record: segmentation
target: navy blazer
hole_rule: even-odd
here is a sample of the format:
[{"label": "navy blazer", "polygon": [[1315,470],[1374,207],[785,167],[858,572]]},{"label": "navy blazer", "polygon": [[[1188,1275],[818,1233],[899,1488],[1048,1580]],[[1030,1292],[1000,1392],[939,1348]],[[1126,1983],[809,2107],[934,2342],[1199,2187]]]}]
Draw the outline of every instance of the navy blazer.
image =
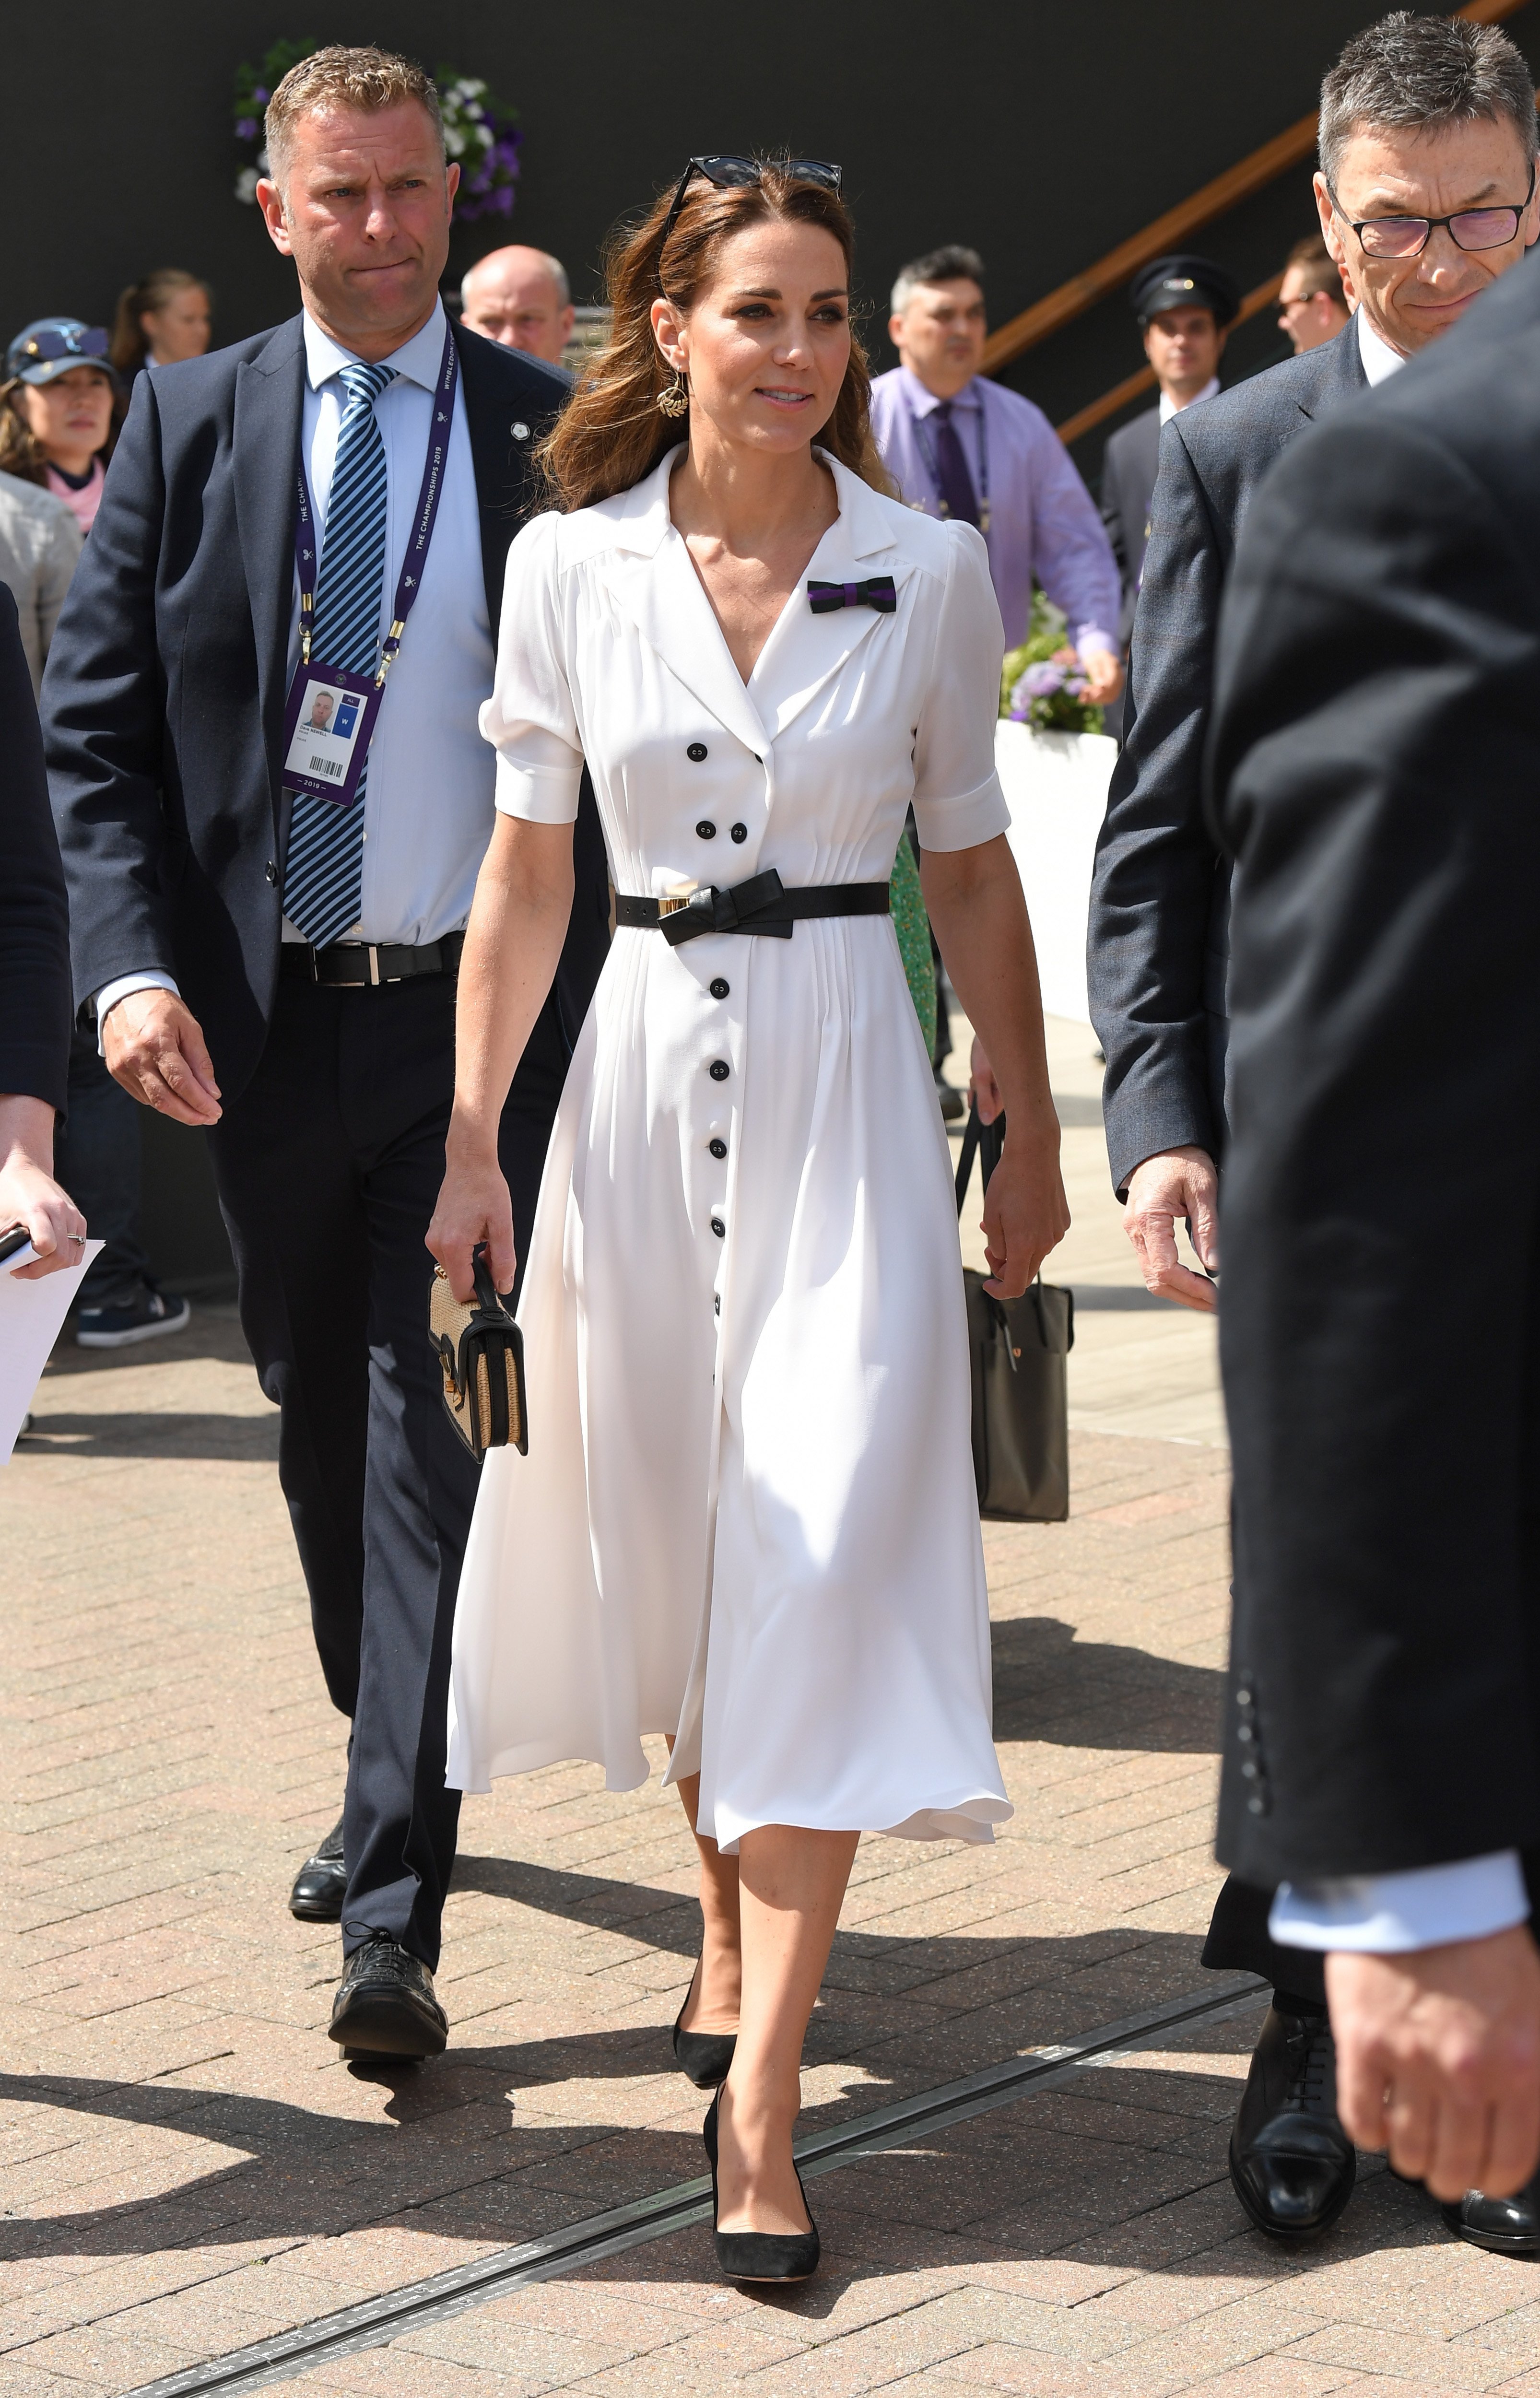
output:
[{"label": "navy blazer", "polygon": [[[263,1050],[277,982],[289,804],[280,775],[293,585],[293,519],[304,377],[304,317],[298,315],[277,330],[137,383],[99,511],[51,646],[42,695],[49,776],[70,894],[75,998],[81,1005],[112,978],[155,966],[172,977],[202,1027],[227,1101],[248,1083]],[[508,545],[537,500],[530,452],[569,388],[561,371],[454,326],[479,502],[487,603],[496,631]],[[609,899],[604,845],[586,775],[575,838],[576,891],[556,983],[569,1046],[582,1023],[607,949]]]},{"label": "navy blazer", "polygon": [[1218,647],[1211,766],[1215,827],[1236,866],[1232,978],[1235,1134],[1226,1169],[1221,1346],[1235,1464],[1236,1669],[1253,1718],[1246,1743],[1232,1703],[1222,1791],[1219,1854],[1250,1882],[1431,1866],[1540,1841],[1540,1030],[1534,921],[1540,865],[1540,254],[1515,267],[1438,344],[1297,446],[1259,495],[1236,557]]},{"label": "navy blazer", "polygon": [[61,1111],[65,1103],[71,1026],[68,907],[54,823],[50,814],[36,707],[12,592],[0,582],[0,842],[5,860],[0,875],[0,1095],[40,1098]]},{"label": "navy blazer", "polygon": [[1122,749],[1114,767],[1093,872],[1087,969],[1092,1017],[1107,1060],[1102,1107],[1114,1188],[1122,1197],[1134,1168],[1149,1155],[1191,1143],[1219,1157],[1224,1138],[1225,976],[1228,949],[1229,873],[1202,815],[1202,775],[1220,604],[1238,531],[1257,484],[1298,432],[1366,387],[1356,324],[1334,339],[1171,417],[1162,434],[1143,577],[1134,618]]}]

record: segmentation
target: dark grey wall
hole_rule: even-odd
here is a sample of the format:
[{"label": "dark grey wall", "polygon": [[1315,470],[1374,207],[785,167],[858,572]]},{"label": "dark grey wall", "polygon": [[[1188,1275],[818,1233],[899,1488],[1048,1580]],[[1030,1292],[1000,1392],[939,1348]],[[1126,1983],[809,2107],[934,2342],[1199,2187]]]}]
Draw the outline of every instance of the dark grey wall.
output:
[{"label": "dark grey wall", "polygon": [[[378,41],[483,74],[522,113],[526,175],[511,230],[565,257],[580,297],[594,297],[600,243],[614,220],[671,180],[692,150],[777,145],[843,162],[862,237],[861,268],[878,361],[889,364],[882,294],[898,263],[941,239],[967,239],[985,252],[996,321],[1022,308],[1310,108],[1322,69],[1344,37],[1381,12],[1362,0],[1088,0],[1071,10],[1036,0],[784,0],[752,8],[693,0],[655,8],[619,0],[516,7],[507,0],[440,0],[433,9],[378,0],[80,0],[62,20],[36,5],[9,20],[0,115],[7,240],[0,264],[0,334],[51,308],[104,320],[121,285],[155,263],[183,263],[214,283],[217,339],[236,340],[292,308],[291,271],[269,249],[256,211],[232,196],[238,156],[229,132],[233,69],[282,34]],[[1131,319],[1115,300],[1030,355],[1007,376],[1060,419],[1140,363]],[[1275,270],[1289,244],[1314,221],[1303,169],[1198,238],[1251,286]],[[1277,352],[1266,318],[1237,338],[1235,364],[1250,368]],[[479,223],[456,232],[454,272],[507,233]],[[1509,28],[1533,44],[1532,6]],[[1085,445],[1081,464],[1094,470],[1101,436]]]}]

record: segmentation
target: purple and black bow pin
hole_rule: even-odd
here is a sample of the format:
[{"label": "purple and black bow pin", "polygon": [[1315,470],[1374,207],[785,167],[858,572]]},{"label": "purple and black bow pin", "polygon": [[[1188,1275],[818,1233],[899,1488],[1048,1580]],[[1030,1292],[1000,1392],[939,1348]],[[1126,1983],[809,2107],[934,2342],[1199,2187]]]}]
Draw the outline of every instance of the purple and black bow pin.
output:
[{"label": "purple and black bow pin", "polygon": [[892,576],[881,576],[856,583],[834,583],[809,579],[807,586],[812,612],[817,613],[832,612],[849,606],[869,606],[881,613],[894,613],[896,609],[896,589]]}]

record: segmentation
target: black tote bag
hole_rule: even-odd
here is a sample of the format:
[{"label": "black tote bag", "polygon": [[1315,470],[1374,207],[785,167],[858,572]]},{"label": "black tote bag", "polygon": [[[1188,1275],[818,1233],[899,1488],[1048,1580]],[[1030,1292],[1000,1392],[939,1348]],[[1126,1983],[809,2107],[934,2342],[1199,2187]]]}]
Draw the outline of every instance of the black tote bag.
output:
[{"label": "black tote bag", "polygon": [[[990,1520],[1058,1523],[1069,1517],[1067,1356],[1074,1340],[1074,1303],[1071,1290],[1035,1281],[1021,1298],[1002,1302],[985,1292],[981,1274],[964,1269],[972,1386],[972,1446],[980,1516]],[[959,1218],[965,1204],[976,1153],[980,1156],[984,1189],[1004,1147],[1005,1119],[983,1126],[975,1105],[964,1135],[955,1182]]]}]

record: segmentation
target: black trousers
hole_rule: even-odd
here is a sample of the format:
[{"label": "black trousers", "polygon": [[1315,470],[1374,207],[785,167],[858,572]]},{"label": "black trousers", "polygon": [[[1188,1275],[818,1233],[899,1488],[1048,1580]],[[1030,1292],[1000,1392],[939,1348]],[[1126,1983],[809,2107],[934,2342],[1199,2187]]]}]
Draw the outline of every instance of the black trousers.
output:
[{"label": "black trousers", "polygon": [[[280,1407],[279,1469],[307,1586],[317,1646],[331,1699],[354,1726],[344,1818],[348,1886],[344,1920],[344,1953],[375,1931],[390,1933],[432,1970],[439,1961],[442,1907],[453,1863],[460,1795],[444,1787],[452,1615],[480,1471],[447,1418],[426,1330],[432,1260],[424,1243],[442,1176],[453,1077],[454,982],[446,976],[371,988],[331,990],[283,976],[258,1071],[209,1138],[216,1178],[237,1268],[240,1317],[265,1394]],[[522,1263],[567,1055],[553,997],[532,1037],[503,1116],[500,1143]]]},{"label": "black trousers", "polygon": [[1244,1883],[1231,1874],[1222,1887],[1214,1907],[1201,1961],[1205,1967],[1215,1970],[1248,1971],[1267,1978],[1277,1988],[1324,2010],[1326,2001],[1324,1953],[1279,1946],[1268,1932],[1268,1919],[1276,1892]]},{"label": "black trousers", "polygon": [[85,1215],[90,1235],[106,1244],[82,1279],[78,1304],[88,1309],[131,1303],[142,1285],[154,1283],[149,1260],[140,1241],[142,1112],[139,1103],[113,1079],[98,1051],[95,1024],[73,1033],[69,1063],[66,1120],[56,1138],[55,1175]]}]

